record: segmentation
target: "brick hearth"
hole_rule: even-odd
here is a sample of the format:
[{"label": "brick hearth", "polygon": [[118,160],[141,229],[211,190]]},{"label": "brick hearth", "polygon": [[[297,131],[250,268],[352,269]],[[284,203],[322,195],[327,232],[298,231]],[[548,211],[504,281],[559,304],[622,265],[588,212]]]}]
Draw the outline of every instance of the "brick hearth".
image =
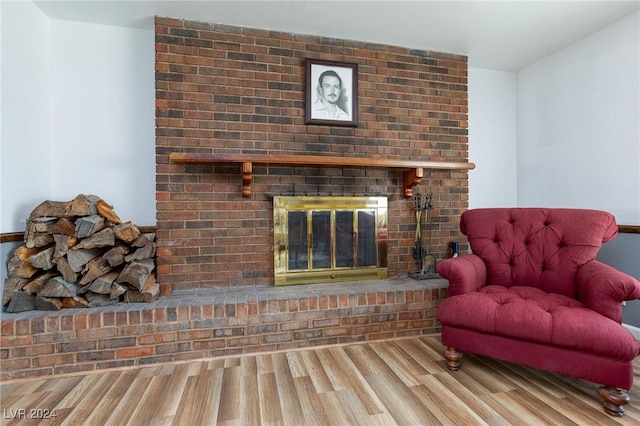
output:
[{"label": "brick hearth", "polygon": [[240,286],[231,288],[179,290],[152,303],[121,304],[107,307],[82,309],[68,309],[55,312],[32,311],[15,314],[3,313],[1,324],[1,379],[5,380],[195,359],[358,341],[376,340],[411,335],[436,333],[440,331],[434,311],[447,294],[447,283],[444,279],[417,281],[405,277],[355,283],[337,283],[279,287]]}]

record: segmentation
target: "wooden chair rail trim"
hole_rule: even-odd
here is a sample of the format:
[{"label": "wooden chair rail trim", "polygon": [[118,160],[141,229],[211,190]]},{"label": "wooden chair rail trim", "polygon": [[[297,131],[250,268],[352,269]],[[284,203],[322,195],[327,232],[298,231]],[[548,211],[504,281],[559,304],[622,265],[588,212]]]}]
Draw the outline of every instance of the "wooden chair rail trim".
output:
[{"label": "wooden chair rail trim", "polygon": [[475,163],[463,162],[419,161],[381,158],[375,159],[370,158],[323,156],[295,155],[251,154],[195,153],[182,153],[174,152],[169,155],[170,162],[178,164],[241,164],[241,171],[243,182],[243,195],[248,198],[251,194],[252,168],[254,164],[288,165],[334,167],[361,167],[403,169],[404,198],[412,197],[412,188],[421,182],[425,170],[470,170],[475,168]]},{"label": "wooden chair rail trim", "polygon": [[[4,233],[0,234],[0,243],[19,242],[24,242],[24,238],[25,232],[18,232]],[[156,232],[157,228],[156,226],[139,226],[138,228],[141,233],[151,233]]]},{"label": "wooden chair rail trim", "polygon": [[635,233],[640,234],[640,226],[630,225],[618,225],[618,229],[619,233]]},{"label": "wooden chair rail trim", "polygon": [[[18,242],[22,242],[24,238],[24,232],[12,232],[8,233],[4,233],[0,234],[0,243]],[[618,225],[618,229],[619,233],[640,234],[640,225],[637,226],[633,225]],[[139,227],[140,231],[144,233],[156,232],[156,226],[147,226],[145,227]]]}]

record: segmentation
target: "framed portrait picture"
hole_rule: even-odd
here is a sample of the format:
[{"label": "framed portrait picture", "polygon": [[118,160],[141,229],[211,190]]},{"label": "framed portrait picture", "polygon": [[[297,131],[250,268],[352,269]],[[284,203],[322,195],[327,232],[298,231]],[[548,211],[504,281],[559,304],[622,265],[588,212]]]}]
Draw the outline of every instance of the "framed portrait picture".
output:
[{"label": "framed portrait picture", "polygon": [[306,107],[305,124],[314,124],[357,127],[358,96],[358,65],[353,63],[345,63],[310,59],[306,59]]}]

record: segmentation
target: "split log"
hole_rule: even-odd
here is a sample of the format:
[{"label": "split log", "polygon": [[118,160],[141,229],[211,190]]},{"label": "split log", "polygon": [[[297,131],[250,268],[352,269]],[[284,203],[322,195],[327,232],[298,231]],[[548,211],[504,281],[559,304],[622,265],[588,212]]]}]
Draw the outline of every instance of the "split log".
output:
[{"label": "split log", "polygon": [[99,294],[105,294],[110,296],[111,294],[111,284],[105,283],[106,282],[96,280],[92,282],[92,283],[88,285],[88,291]]},{"label": "split log", "polygon": [[64,280],[71,282],[76,282],[78,279],[79,273],[72,270],[69,264],[66,256],[57,259],[56,263],[58,271],[62,274]]},{"label": "split log", "polygon": [[65,209],[65,217],[74,216],[90,216],[98,214],[97,206],[97,202],[101,199],[94,195],[88,195],[80,194],[70,202],[68,204]]},{"label": "split log", "polygon": [[99,214],[110,222],[114,224],[118,224],[122,223],[121,219],[118,216],[114,211],[112,206],[108,204],[102,200],[98,200],[97,204],[98,215]]},{"label": "split log", "polygon": [[115,245],[115,237],[112,228],[106,228],[84,239],[74,247],[76,248],[89,249],[95,248],[110,247]]},{"label": "split log", "polygon": [[114,282],[117,278],[120,272],[116,270],[108,272],[97,278],[92,281],[89,287],[89,290],[95,293],[112,295],[112,287]]},{"label": "split log", "polygon": [[96,307],[113,305],[119,302],[118,300],[110,299],[109,295],[98,294],[89,292],[85,295],[89,303],[88,307]]},{"label": "split log", "polygon": [[43,249],[41,248],[30,248],[26,246],[21,246],[14,250],[14,255],[18,257],[21,261],[26,262],[26,259],[36,254]]},{"label": "split log", "polygon": [[31,233],[26,240],[26,245],[29,247],[44,247],[54,242],[53,236],[51,234],[41,233]]},{"label": "split log", "polygon": [[62,309],[63,305],[62,300],[58,298],[54,298],[38,296],[35,299],[35,308],[38,310],[53,311],[57,311]]},{"label": "split log", "polygon": [[33,295],[40,293],[45,284],[51,279],[59,275],[59,273],[52,271],[37,276],[26,283],[22,286],[22,290]]},{"label": "split log", "polygon": [[117,283],[125,283],[129,284],[140,291],[156,266],[152,259],[144,259],[142,260],[132,262],[126,265],[116,280]]},{"label": "split log", "polygon": [[110,294],[110,298],[112,299],[116,299],[127,292],[127,287],[122,285],[115,282],[113,282],[112,285]]},{"label": "split log", "polygon": [[76,226],[70,219],[66,218],[60,218],[56,223],[55,227],[53,229],[54,234],[62,234],[71,236],[75,236],[75,230]]},{"label": "split log", "polygon": [[112,285],[117,278],[121,271],[119,270],[111,270],[107,272],[94,280],[90,285],[96,285],[96,289],[99,288],[104,288],[109,290],[105,292],[92,289],[90,290],[97,293],[110,294]]},{"label": "split log", "polygon": [[93,249],[74,249],[69,250],[67,254],[67,260],[72,271],[76,272],[80,272],[87,263],[93,259],[99,256],[102,252],[99,248]]},{"label": "split log", "polygon": [[41,233],[52,234],[57,221],[56,217],[40,217],[29,221],[28,227],[30,232],[37,233]]},{"label": "split log", "polygon": [[69,202],[51,201],[44,201],[33,210],[30,215],[28,219],[30,221],[40,217],[67,217],[66,212]]},{"label": "split log", "polygon": [[107,260],[112,267],[119,266],[125,262],[125,257],[129,252],[129,247],[122,245],[117,245],[106,252],[102,257]]},{"label": "split log", "polygon": [[29,279],[25,278],[10,277],[5,279],[4,283],[3,292],[3,297],[2,304],[3,306],[7,305],[10,301],[12,297],[14,292],[21,290],[24,285],[29,282]]},{"label": "split log", "polygon": [[63,308],[85,308],[89,307],[89,303],[87,299],[85,297],[78,295],[79,296],[63,298],[62,300],[62,304]]},{"label": "split log", "polygon": [[70,235],[64,234],[54,234],[55,247],[55,251],[53,257],[54,259],[58,259],[64,256],[70,248],[74,247],[77,244],[78,240],[76,237]]},{"label": "split log", "polygon": [[28,226],[28,232],[48,234],[52,234],[57,221],[56,217],[40,217],[29,221]]},{"label": "split log", "polygon": [[28,223],[24,238],[26,246],[30,248],[37,247],[45,247],[53,242],[53,232],[56,222],[56,218],[46,217],[30,220]]},{"label": "split log", "polygon": [[21,246],[14,250],[12,257],[8,261],[7,265],[8,277],[25,278],[31,278],[34,274],[38,272],[38,269],[36,268],[27,261],[28,258],[38,253],[40,249],[36,248],[30,248],[26,246]]},{"label": "split log", "polygon": [[156,233],[143,233],[131,243],[131,246],[137,248],[142,247],[150,243],[154,242],[156,237]]},{"label": "split log", "polygon": [[117,239],[121,240],[129,244],[136,240],[140,235],[140,230],[132,222],[128,221],[114,226],[113,229],[115,235]]},{"label": "split log", "polygon": [[77,295],[84,295],[89,292],[89,289],[91,285],[91,283],[80,287],[77,292]]},{"label": "split log", "polygon": [[106,260],[101,257],[96,257],[87,263],[87,264],[83,270],[84,274],[78,284],[84,285],[89,283],[93,281],[97,278],[112,270],[111,266],[110,266]]},{"label": "split log", "polygon": [[76,296],[79,288],[79,286],[74,283],[67,282],[60,276],[51,279],[45,284],[39,295],[43,297],[53,297],[55,298],[72,297]]},{"label": "split log", "polygon": [[14,313],[27,311],[35,309],[35,297],[26,292],[22,291],[18,291],[13,293],[11,300],[7,308],[7,312]]},{"label": "split log", "polygon": [[156,251],[156,243],[149,243],[147,245],[137,249],[135,252],[125,257],[125,262],[130,262],[136,260],[140,260],[154,258]]},{"label": "split log", "polygon": [[145,302],[149,303],[154,301],[158,299],[160,292],[160,288],[153,275],[149,275],[144,285],[142,290],[138,291],[133,290],[129,290],[126,292],[124,300],[129,303],[138,302]]},{"label": "split log", "polygon": [[[152,274],[151,273],[145,281],[142,288],[140,290],[141,293],[149,293],[156,284],[156,280],[155,275]],[[159,287],[158,290],[159,292]]]},{"label": "split log", "polygon": [[86,238],[103,229],[105,225],[105,221],[104,218],[98,215],[92,215],[78,218],[75,223],[76,225],[75,232],[76,230],[76,237],[81,238]]},{"label": "split log", "polygon": [[53,256],[54,258],[55,247],[50,247],[41,251],[34,255],[29,257],[27,260],[30,264],[36,268],[44,270],[49,270],[54,267]]}]

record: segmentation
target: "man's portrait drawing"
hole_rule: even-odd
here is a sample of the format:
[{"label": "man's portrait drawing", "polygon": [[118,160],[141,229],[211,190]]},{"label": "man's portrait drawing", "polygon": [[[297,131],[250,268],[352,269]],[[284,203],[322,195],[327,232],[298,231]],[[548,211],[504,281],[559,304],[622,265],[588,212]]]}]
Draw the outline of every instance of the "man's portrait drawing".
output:
[{"label": "man's portrait drawing", "polygon": [[357,125],[357,65],[320,61],[307,60],[307,100],[306,123],[311,124],[325,124],[353,126]]}]

